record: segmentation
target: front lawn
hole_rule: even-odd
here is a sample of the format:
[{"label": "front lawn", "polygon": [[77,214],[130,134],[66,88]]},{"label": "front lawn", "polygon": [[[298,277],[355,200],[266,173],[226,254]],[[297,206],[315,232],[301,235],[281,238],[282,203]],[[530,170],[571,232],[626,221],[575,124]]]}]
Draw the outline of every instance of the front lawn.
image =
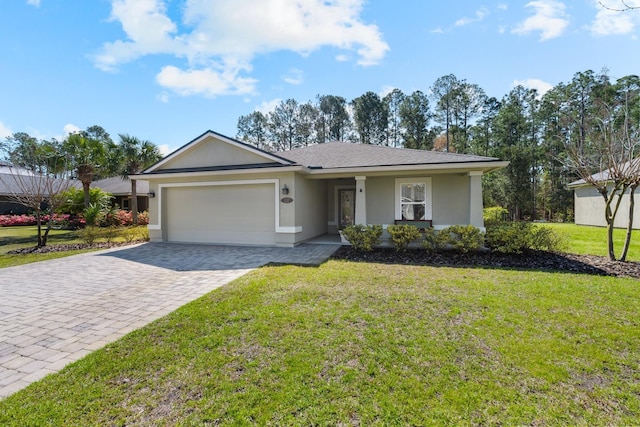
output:
[{"label": "front lawn", "polygon": [[[20,265],[45,260],[59,258],[91,251],[96,249],[87,248],[56,252],[24,254],[8,254],[9,251],[37,246],[37,227],[33,226],[15,226],[13,227],[0,227],[0,268]],[[80,244],[84,243],[82,239],[78,236],[78,232],[73,230],[58,230],[52,229],[49,234],[47,246]],[[124,242],[125,240],[122,235],[128,228],[122,228],[115,232],[112,241],[117,242]],[[105,242],[106,238],[100,238],[95,242]],[[141,226],[140,229],[146,229],[146,226]]]},{"label": "front lawn", "polygon": [[389,265],[330,261],[319,268],[265,267],[213,292],[51,376],[0,402],[0,425],[495,425],[632,425],[640,419],[640,322],[640,287],[636,280],[584,275],[524,271]]},{"label": "front lawn", "polygon": [[[549,226],[562,233],[566,238],[567,247],[565,252],[583,255],[594,255],[608,257],[607,240],[607,230],[605,227],[585,226],[566,223],[546,223],[539,226]],[[627,258],[628,261],[640,261],[640,230],[633,230],[632,235],[631,242]],[[626,233],[626,229],[614,229],[614,249],[617,258],[621,254]]]}]

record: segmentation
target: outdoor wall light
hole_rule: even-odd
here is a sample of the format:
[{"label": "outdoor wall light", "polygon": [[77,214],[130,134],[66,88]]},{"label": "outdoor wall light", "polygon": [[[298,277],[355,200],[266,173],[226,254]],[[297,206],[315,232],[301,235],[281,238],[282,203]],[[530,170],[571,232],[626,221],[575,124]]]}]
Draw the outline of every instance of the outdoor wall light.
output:
[{"label": "outdoor wall light", "polygon": [[284,195],[288,195],[289,193],[289,189],[287,185],[285,183],[284,186],[282,188],[282,194]]},{"label": "outdoor wall light", "polygon": [[151,198],[155,198],[156,195],[154,190],[150,190],[148,194],[148,197]]}]

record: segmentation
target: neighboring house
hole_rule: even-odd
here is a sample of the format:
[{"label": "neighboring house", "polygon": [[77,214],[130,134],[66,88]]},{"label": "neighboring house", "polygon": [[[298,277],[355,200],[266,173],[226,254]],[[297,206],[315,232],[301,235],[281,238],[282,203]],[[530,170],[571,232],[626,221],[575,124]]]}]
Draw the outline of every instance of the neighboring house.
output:
[{"label": "neighboring house", "polygon": [[[574,190],[574,222],[579,225],[602,226],[607,226],[605,218],[605,201],[601,194],[597,192],[595,187],[580,179],[569,184],[567,187]],[[623,197],[617,214],[614,223],[614,227],[624,228],[628,227],[629,198],[629,191],[627,191]],[[640,229],[640,188],[634,192],[635,205],[634,203],[634,229]],[[607,171],[592,175],[598,181],[608,181],[609,177]],[[609,185],[610,191],[613,185]]]},{"label": "neighboring house", "polygon": [[15,214],[24,214],[29,213],[29,208],[14,201],[12,197],[15,193],[20,193],[21,191],[13,175],[9,173],[0,172],[0,215]]},{"label": "neighboring house", "polygon": [[[118,206],[123,210],[131,210],[131,183],[130,179],[117,176],[95,181],[91,183],[91,188],[99,188],[104,191],[110,193],[114,196],[113,203]],[[148,210],[149,204],[149,185],[148,181],[142,180],[137,180],[136,189],[138,205],[138,211],[140,212]]]},{"label": "neighboring house", "polygon": [[5,161],[0,161],[0,215],[9,214],[21,214],[28,213],[29,209],[22,205],[13,201],[11,196],[17,192],[22,191],[18,188],[18,184],[13,176],[14,174],[29,175],[32,173],[26,169],[17,167]]},{"label": "neighboring house", "polygon": [[[42,178],[41,176],[35,175],[27,169],[6,165],[0,165],[0,215],[15,214],[24,214],[31,213],[32,209],[16,201],[14,196],[23,194],[48,194],[52,191],[57,192],[78,184],[78,181],[70,181],[63,179]],[[24,191],[29,189],[28,193]]]},{"label": "neighboring house", "polygon": [[149,206],[150,219],[149,232],[152,241],[291,246],[323,234],[337,234],[339,229],[350,224],[380,224],[386,226],[400,220],[430,222],[437,230],[456,224],[470,224],[483,228],[481,178],[483,174],[505,167],[508,163],[495,158],[339,142],[326,143],[277,153],[266,152],[215,132],[209,130],[136,176],[148,181],[152,195]]}]

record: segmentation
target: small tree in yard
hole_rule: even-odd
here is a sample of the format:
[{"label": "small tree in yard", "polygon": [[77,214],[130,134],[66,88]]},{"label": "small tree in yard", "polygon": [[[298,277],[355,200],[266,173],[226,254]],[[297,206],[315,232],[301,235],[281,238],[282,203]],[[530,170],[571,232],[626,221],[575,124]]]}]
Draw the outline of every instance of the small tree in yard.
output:
[{"label": "small tree in yard", "polygon": [[[8,189],[11,200],[30,209],[36,218],[37,230],[37,247],[46,246],[49,233],[53,224],[54,213],[63,201],[59,194],[69,189],[72,183],[66,176],[66,162],[64,157],[60,155],[60,150],[56,141],[38,141],[34,138],[21,138],[19,134],[16,134],[8,139],[9,158],[14,166],[10,168],[8,174],[0,174],[0,183]],[[44,232],[42,228],[45,215],[49,215]]]},{"label": "small tree in yard", "polygon": [[629,206],[627,227],[624,245],[619,261],[625,261],[630,243],[634,218],[634,194],[640,183],[640,82],[619,81],[612,92],[600,99],[589,124],[584,144],[574,142],[567,145],[568,154],[565,165],[575,172],[584,181],[595,188],[605,201],[604,215],[607,223],[608,255],[611,260],[616,260],[613,239],[614,222],[625,194],[629,191]]},{"label": "small tree in yard", "polygon": [[114,145],[109,135],[104,129],[99,126],[93,126],[84,131],[70,134],[63,143],[61,148],[68,158],[70,162],[69,167],[75,170],[76,178],[81,181],[84,194],[84,206],[88,207],[90,203],[90,186],[95,176],[105,172],[109,175],[114,167],[110,158],[110,152],[114,151]]},{"label": "small tree in yard", "polygon": [[[141,140],[136,137],[125,134],[120,134],[119,154],[119,159],[121,163],[120,172],[123,179],[127,179],[131,175],[137,174],[147,167],[161,159],[160,153],[156,145],[149,141],[145,140]],[[137,226],[138,220],[137,188],[135,179],[130,179],[131,185],[131,208],[133,224]]]}]

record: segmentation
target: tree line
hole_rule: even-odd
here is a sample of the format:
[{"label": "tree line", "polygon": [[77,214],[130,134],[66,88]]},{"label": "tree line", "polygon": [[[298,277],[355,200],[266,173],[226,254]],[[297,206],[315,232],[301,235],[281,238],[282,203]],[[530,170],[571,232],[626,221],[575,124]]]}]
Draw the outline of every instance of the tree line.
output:
[{"label": "tree line", "polygon": [[[625,124],[627,132],[636,132],[640,127],[640,77],[631,75],[614,80],[605,71],[598,73],[589,70],[576,73],[569,82],[560,83],[542,95],[534,89],[517,86],[500,99],[488,96],[480,86],[450,74],[438,78],[426,92],[417,90],[407,95],[397,88],[384,96],[368,92],[348,102],[344,97],[332,95],[318,95],[315,100],[302,103],[294,99],[282,100],[273,111],[266,113],[255,111],[238,119],[237,138],[267,151],[281,151],[331,141],[340,141],[427,150],[434,150],[494,157],[509,161],[509,167],[483,177],[485,206],[501,206],[509,210],[512,219],[541,219],[563,221],[573,219],[573,198],[566,184],[583,177],[584,170],[578,170],[571,158],[575,147],[587,148],[594,145],[600,133],[598,125],[603,120],[623,120],[612,116],[607,119],[601,114],[604,104],[614,109],[625,103],[628,114]],[[604,165],[591,162],[587,169],[594,174]]]}]

